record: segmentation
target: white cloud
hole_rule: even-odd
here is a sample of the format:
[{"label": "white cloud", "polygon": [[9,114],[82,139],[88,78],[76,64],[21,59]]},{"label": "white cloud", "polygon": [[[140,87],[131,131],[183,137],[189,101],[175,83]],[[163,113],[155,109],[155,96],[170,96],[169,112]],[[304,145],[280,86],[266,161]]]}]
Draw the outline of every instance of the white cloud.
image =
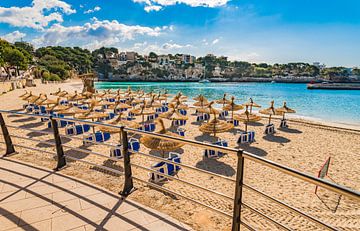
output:
[{"label": "white cloud", "polygon": [[144,9],[146,12],[155,11],[160,11],[162,8],[162,6],[156,5],[148,5],[144,7]]},{"label": "white cloud", "polygon": [[88,14],[99,11],[102,9],[100,8],[102,7],[96,6],[92,9],[90,9],[86,11],[84,11],[84,14]]},{"label": "white cloud", "polygon": [[1,36],[0,37],[1,38],[7,41],[12,43],[16,41],[18,41],[25,37],[26,35],[26,34],[19,31],[14,31],[5,35]]},{"label": "white cloud", "polygon": [[226,5],[230,0],[132,0],[134,1],[132,2],[145,4],[144,10],[148,12],[154,10],[154,11],[158,11],[164,7],[179,4],[184,4],[193,7],[208,7],[212,8]]},{"label": "white cloud", "polygon": [[[52,22],[63,22],[62,14],[72,14],[76,12],[70,5],[63,1],[59,0],[33,0],[31,6],[19,7],[15,7],[15,6],[7,8],[5,7],[0,7],[0,23],[6,23],[18,27],[27,27],[37,29],[43,29],[48,26]],[[50,11],[53,13],[48,13]]]},{"label": "white cloud", "polygon": [[131,50],[132,50],[142,54],[146,54],[150,52],[154,52],[160,54],[165,54],[177,52],[181,52],[182,53],[188,51],[185,49],[189,49],[194,47],[193,46],[189,44],[183,45],[178,44],[171,41],[164,43],[161,46],[157,43],[153,44],[149,44],[147,41],[140,43],[136,43],[131,47],[126,49]]},{"label": "white cloud", "polygon": [[216,40],[215,38],[212,42],[212,45],[218,44],[217,43],[221,40],[218,38]]},{"label": "white cloud", "polygon": [[98,20],[97,18],[93,18],[91,22],[78,26],[72,26],[66,27],[59,24],[53,24],[50,28],[46,29],[43,35],[33,40],[33,43],[37,46],[62,45],[73,46],[81,46],[92,50],[102,46],[114,46],[118,43],[133,39],[139,36],[145,36],[156,37],[170,30],[170,27],[166,26],[162,27],[146,27],[138,25],[128,25],[120,23],[115,20],[111,21],[105,20]]}]

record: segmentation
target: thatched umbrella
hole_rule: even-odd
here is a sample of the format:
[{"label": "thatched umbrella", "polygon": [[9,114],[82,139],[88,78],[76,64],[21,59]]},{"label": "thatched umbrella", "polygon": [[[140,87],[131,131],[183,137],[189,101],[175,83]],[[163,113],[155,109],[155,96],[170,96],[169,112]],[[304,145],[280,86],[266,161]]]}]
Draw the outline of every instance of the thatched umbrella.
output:
[{"label": "thatched umbrella", "polygon": [[45,97],[42,101],[38,102],[38,105],[50,105],[54,104],[55,105],[60,103],[60,98],[59,98],[56,100],[48,99],[47,95],[45,93]]},{"label": "thatched umbrella", "polygon": [[250,112],[248,110],[248,106],[246,106],[246,108],[245,112],[234,116],[234,119],[243,122],[245,125],[245,132],[247,132],[248,123],[250,122],[254,122],[262,120],[261,119],[261,117],[254,114],[250,114]]},{"label": "thatched umbrella", "polygon": [[282,107],[275,109],[276,114],[281,115],[283,115],[283,121],[285,118],[285,114],[288,113],[296,113],[296,111],[292,109],[287,107],[286,102],[284,102],[283,107]]},{"label": "thatched umbrella", "polygon": [[193,104],[193,105],[199,107],[203,108],[204,107],[209,105],[209,103],[207,99],[202,95],[200,93],[200,95],[194,98],[194,100],[198,101]]},{"label": "thatched umbrella", "polygon": [[58,91],[57,91],[49,94],[51,95],[58,96],[58,94],[62,92],[61,88],[58,88]]},{"label": "thatched umbrella", "polygon": [[271,106],[269,108],[263,109],[259,111],[262,114],[269,115],[269,122],[268,122],[270,125],[271,121],[271,117],[274,115],[276,115],[276,112],[274,106],[274,101],[271,101]]},{"label": "thatched umbrella", "polygon": [[254,107],[261,108],[261,106],[255,103],[251,97],[249,100],[249,101],[241,105],[245,106],[249,106],[250,108],[250,115],[252,112],[252,108]]},{"label": "thatched umbrella", "polygon": [[231,118],[232,122],[234,118],[234,111],[236,111],[240,110],[244,108],[242,105],[239,105],[234,102],[236,97],[232,96],[231,101],[227,104],[224,106],[223,105],[223,110],[230,111],[232,112]]},{"label": "thatched umbrella", "polygon": [[40,94],[39,96],[30,98],[30,100],[27,100],[31,103],[32,103],[36,104],[40,102],[45,99],[45,94],[41,93]]},{"label": "thatched umbrella", "polygon": [[[140,124],[136,122],[132,121],[124,120],[122,120],[122,113],[120,113],[118,117],[112,120],[106,121],[105,123],[110,125],[123,126],[131,128],[135,128],[136,129],[140,127]],[[117,133],[120,131],[118,130],[120,129],[106,126],[99,126],[99,130],[103,132],[113,133]]]},{"label": "thatched umbrella", "polygon": [[[162,156],[164,157],[164,152],[167,151],[172,151],[177,149],[185,145],[184,143],[173,141],[168,140],[145,135],[144,136],[140,138],[140,142],[145,146],[150,149],[160,151],[162,152]],[[160,126],[160,130],[154,133],[172,136],[173,137],[178,137],[180,138],[181,136],[175,133],[167,131],[165,127],[164,123],[162,119],[157,119],[157,124],[158,122]]]},{"label": "thatched umbrella", "polygon": [[180,101],[180,99],[177,99],[177,101],[175,101],[169,104],[169,107],[175,108],[177,110],[183,109],[186,110],[188,109],[188,105],[183,103],[183,102]]},{"label": "thatched umbrella", "polygon": [[27,97],[31,95],[31,92],[29,92],[26,90],[24,91],[26,92],[18,97],[22,99]]},{"label": "thatched umbrella", "polygon": [[[92,111],[92,108],[91,110],[81,114],[76,114],[75,113],[74,118],[83,120],[88,119],[92,120],[93,123],[96,119],[105,118],[109,116],[107,113]],[[91,126],[93,127],[93,133],[95,133],[95,126]]]},{"label": "thatched umbrella", "polygon": [[212,104],[215,102],[211,102],[208,107],[206,112],[208,112],[208,114],[213,114],[214,118],[208,122],[201,125],[200,127],[200,131],[201,131],[204,133],[214,133],[215,138],[216,137],[216,133],[222,133],[227,131],[233,128],[235,126],[231,123],[227,123],[226,121],[220,120],[217,118],[218,110],[212,108]]},{"label": "thatched umbrella", "polygon": [[223,98],[219,99],[215,101],[217,104],[222,104],[224,108],[225,104],[227,104],[231,102],[231,101],[227,99],[226,100],[226,95],[228,94],[224,93]]},{"label": "thatched umbrella", "polygon": [[[59,112],[57,113],[65,115],[74,116],[76,114],[80,114],[87,113],[90,111],[88,110],[80,109],[80,108],[73,106],[58,105],[56,106],[51,110],[56,110]],[[57,110],[58,109],[56,108],[60,108],[62,107],[66,108],[62,110]]]},{"label": "thatched umbrella", "polygon": [[142,122],[144,122],[144,116],[147,115],[152,115],[156,113],[153,109],[149,108],[146,108],[145,103],[138,108],[132,109],[130,112],[136,115],[141,115],[142,117]]},{"label": "thatched umbrella", "polygon": [[68,95],[67,98],[69,101],[77,101],[85,99],[86,97],[80,94],[76,91],[75,92],[73,95]]},{"label": "thatched umbrella", "polygon": [[109,106],[109,109],[113,109],[114,111],[114,113],[116,113],[116,109],[121,109],[122,112],[123,109],[127,109],[125,110],[132,108],[131,106],[125,103],[122,103],[118,102],[114,104]]},{"label": "thatched umbrella", "polygon": [[61,97],[66,97],[70,94],[66,91],[63,91],[57,94],[59,95],[56,96]]},{"label": "thatched umbrella", "polygon": [[148,108],[157,108],[162,106],[162,104],[158,102],[156,102],[155,95],[152,95],[150,100],[145,102],[145,106]]}]

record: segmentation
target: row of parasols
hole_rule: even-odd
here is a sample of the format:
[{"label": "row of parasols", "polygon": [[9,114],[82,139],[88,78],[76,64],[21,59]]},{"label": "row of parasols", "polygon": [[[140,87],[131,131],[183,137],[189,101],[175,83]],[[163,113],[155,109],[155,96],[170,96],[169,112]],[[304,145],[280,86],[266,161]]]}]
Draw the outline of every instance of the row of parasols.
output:
[{"label": "row of parasols", "polygon": [[[161,125],[157,133],[179,136],[177,133],[167,131],[162,120],[167,119],[173,121],[185,121],[189,119],[186,111],[189,107],[187,103],[188,97],[183,95],[181,92],[174,96],[165,91],[156,93],[152,91],[147,93],[141,90],[134,91],[130,87],[123,91],[120,89],[114,92],[110,90],[95,93],[87,92],[77,93],[79,92],[70,93],[61,89],[51,94],[54,99],[50,99],[46,94],[34,95],[29,91],[19,97],[27,102],[26,106],[39,106],[45,109],[42,113],[55,114],[67,116],[72,116],[77,119],[97,121],[101,121],[112,125],[125,126],[132,128],[139,128],[145,123],[145,116],[156,115],[161,118],[157,122]],[[261,106],[257,104],[251,99],[247,102],[243,104],[236,104],[234,96],[228,99],[226,93],[222,98],[214,101],[209,101],[204,95],[199,95],[193,99],[195,108],[197,114],[208,115],[207,122],[201,124],[199,130],[204,133],[215,134],[231,130],[238,121],[245,123],[245,132],[249,123],[259,121],[262,117],[253,112],[253,107],[260,108]],[[164,151],[170,151],[182,146],[181,143],[167,141],[161,139],[144,136],[141,141],[146,146],[152,149]],[[283,106],[279,108],[274,108],[274,102],[272,101],[270,107],[258,112],[269,116],[269,125],[273,115],[282,115],[285,120],[285,113],[296,113],[293,109],[288,108],[285,101]],[[120,130],[100,125],[99,130],[103,132],[114,133],[118,133]],[[128,118],[129,114],[130,116],[141,116],[141,123],[138,123]],[[214,108],[214,104],[221,104],[221,109]],[[112,119],[108,111],[113,111],[115,116]],[[230,117],[226,120],[223,120],[229,113]],[[236,112],[245,109],[241,114]],[[129,112],[127,117],[124,112]]]}]

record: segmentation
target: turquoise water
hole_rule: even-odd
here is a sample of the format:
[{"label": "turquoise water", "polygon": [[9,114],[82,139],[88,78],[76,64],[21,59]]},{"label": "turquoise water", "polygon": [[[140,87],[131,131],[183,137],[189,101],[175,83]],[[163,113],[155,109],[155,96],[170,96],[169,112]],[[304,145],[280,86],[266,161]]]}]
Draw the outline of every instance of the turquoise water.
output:
[{"label": "turquoise water", "polygon": [[352,90],[306,90],[306,84],[264,83],[209,83],[205,84],[197,83],[161,82],[96,82],[96,89],[125,89],[129,86],[134,89],[142,89],[146,91],[155,90],[162,90],[167,89],[169,93],[174,94],[180,91],[191,98],[201,93],[211,100],[222,98],[224,92],[235,96],[238,103],[246,102],[250,96],[258,103],[264,107],[268,107],[270,101],[274,99],[276,107],[282,106],[283,101],[287,101],[287,105],[297,111],[296,115],[306,117],[318,119],[330,122],[342,123],[360,125],[360,91]]}]

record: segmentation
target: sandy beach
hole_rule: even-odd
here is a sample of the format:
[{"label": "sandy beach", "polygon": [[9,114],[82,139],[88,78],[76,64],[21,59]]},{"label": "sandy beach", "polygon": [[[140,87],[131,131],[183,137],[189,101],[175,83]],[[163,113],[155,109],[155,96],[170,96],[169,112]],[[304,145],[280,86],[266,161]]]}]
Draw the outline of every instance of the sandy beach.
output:
[{"label": "sandy beach", "polygon": [[[319,169],[327,158],[331,156],[331,164],[329,170],[329,180],[356,190],[360,191],[360,131],[358,126],[345,125],[314,121],[292,117],[289,122],[289,129],[277,129],[276,134],[269,136],[263,135],[264,125],[268,122],[266,118],[249,126],[249,130],[256,131],[255,142],[250,145],[243,145],[239,146],[236,142],[238,138],[238,132],[245,128],[243,124],[218,136],[228,141],[230,147],[240,148],[257,155],[306,173],[316,176]],[[244,182],[249,185],[325,221],[340,230],[360,230],[360,204],[354,201],[323,189],[319,189],[318,194],[314,194],[315,186],[250,161],[246,161]],[[199,206],[186,200],[166,194],[135,181],[136,190],[129,197],[134,200],[170,215],[191,226],[196,230],[231,230],[231,220],[212,211]],[[236,155],[227,155],[216,160],[203,157],[204,149],[187,145],[176,151],[182,155],[182,163],[230,177],[235,178],[237,159]],[[296,230],[324,230],[306,220],[245,189],[243,201],[267,215]],[[115,192],[119,192],[122,188],[123,178],[91,166],[78,162],[69,161],[69,165],[62,172],[100,185]],[[224,198],[212,195],[203,191],[191,188],[177,181],[172,180],[166,182],[163,186],[231,214],[233,202]],[[207,188],[212,189],[232,197],[234,193],[234,186],[232,182],[183,168],[178,174],[179,178]],[[40,152],[16,148],[19,153],[10,157],[46,167],[55,167],[55,162],[53,156]],[[49,95],[60,87],[69,92],[82,90],[82,83],[78,79],[62,84],[40,84],[36,87],[26,89],[34,94],[45,93]],[[64,147],[66,154],[77,158],[113,168],[122,170],[123,161],[113,162],[101,157],[79,152],[71,148]],[[190,109],[186,129],[185,138],[211,142],[214,138],[199,131],[194,109]],[[24,93],[24,90],[17,89],[0,96],[0,110],[20,110],[24,102],[17,97]],[[37,118],[21,117],[12,115],[5,118],[6,123],[13,125],[36,130],[47,130],[46,125]],[[243,212],[243,219],[249,223],[258,230],[277,230],[277,227],[245,208]],[[26,131],[10,128],[9,132],[13,135],[26,136],[45,141],[53,140],[53,136],[41,134],[34,131]],[[56,148],[46,144],[13,138],[13,143],[39,148],[53,152]],[[132,162],[149,168],[156,160],[135,154],[132,158]],[[93,145],[85,148],[108,156],[110,147],[99,145]],[[82,141],[63,138],[63,143],[70,147],[81,147]],[[133,175],[147,181],[148,177],[147,172],[137,168],[133,168]],[[141,152],[159,155],[161,153],[149,150],[142,145]],[[116,144],[120,138],[115,134],[109,143]],[[274,121],[276,127],[280,126],[277,117]],[[166,126],[170,127],[170,122],[166,120]],[[82,138],[82,134],[76,137]],[[5,148],[2,143],[0,147]]]}]

